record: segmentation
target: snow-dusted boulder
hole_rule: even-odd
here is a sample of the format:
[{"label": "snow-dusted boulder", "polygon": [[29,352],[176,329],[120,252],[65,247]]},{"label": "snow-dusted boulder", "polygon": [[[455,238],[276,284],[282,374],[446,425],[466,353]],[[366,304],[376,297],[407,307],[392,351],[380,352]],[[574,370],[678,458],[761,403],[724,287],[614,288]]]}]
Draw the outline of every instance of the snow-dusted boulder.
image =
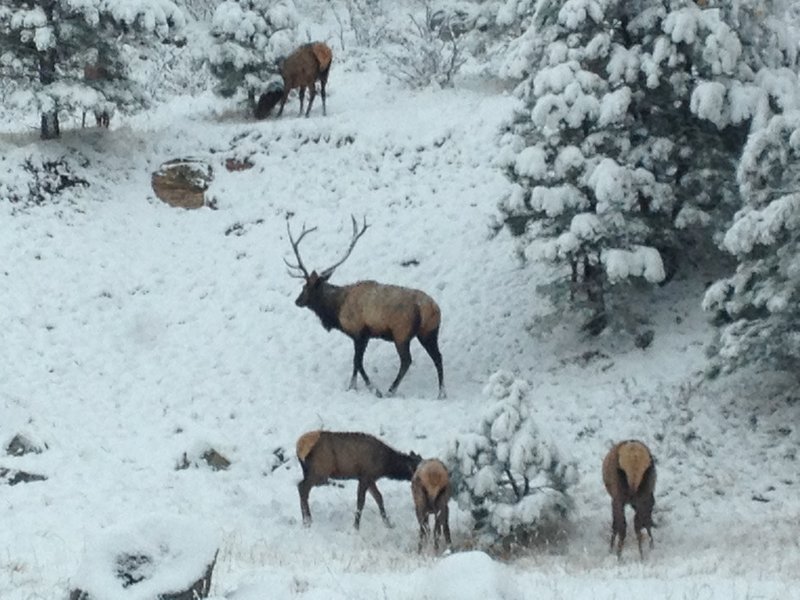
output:
[{"label": "snow-dusted boulder", "polygon": [[195,208],[200,208],[206,205],[205,192],[213,179],[213,170],[209,164],[199,159],[173,159],[162,164],[159,169],[152,174],[151,185],[158,198],[171,206],[190,209]]},{"label": "snow-dusted boulder", "polygon": [[40,440],[29,434],[17,433],[5,446],[6,453],[11,456],[22,456],[28,454],[40,454],[47,448],[47,444]]},{"label": "snow-dusted boulder", "polygon": [[70,600],[194,600],[209,596],[212,574],[219,544],[216,533],[208,527],[197,521],[183,517],[156,515],[109,528],[87,541],[81,566],[71,585]]}]

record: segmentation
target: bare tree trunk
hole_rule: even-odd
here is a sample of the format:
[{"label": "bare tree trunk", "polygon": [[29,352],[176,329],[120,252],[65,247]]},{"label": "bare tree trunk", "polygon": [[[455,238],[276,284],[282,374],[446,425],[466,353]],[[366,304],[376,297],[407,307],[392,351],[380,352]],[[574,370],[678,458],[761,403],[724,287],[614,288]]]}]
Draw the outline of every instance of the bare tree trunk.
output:
[{"label": "bare tree trunk", "polygon": [[41,118],[40,136],[42,140],[53,139],[60,137],[60,128],[57,108],[49,112],[42,113]]},{"label": "bare tree trunk", "polygon": [[[42,84],[46,86],[55,82],[56,72],[57,53],[55,48],[49,48],[39,53],[39,79]],[[50,111],[42,113],[41,118],[40,137],[43,139],[53,139],[60,136],[60,127],[58,117],[58,106],[56,105]],[[48,23],[53,23],[53,17],[54,5],[51,1],[50,3],[44,3],[42,7],[46,14]]]},{"label": "bare tree trunk", "polygon": [[598,257],[596,264],[591,262],[588,256],[584,256],[584,279],[587,298],[592,314],[589,321],[583,327],[593,335],[597,335],[603,331],[607,324],[607,319],[604,292],[604,272],[603,267]]}]

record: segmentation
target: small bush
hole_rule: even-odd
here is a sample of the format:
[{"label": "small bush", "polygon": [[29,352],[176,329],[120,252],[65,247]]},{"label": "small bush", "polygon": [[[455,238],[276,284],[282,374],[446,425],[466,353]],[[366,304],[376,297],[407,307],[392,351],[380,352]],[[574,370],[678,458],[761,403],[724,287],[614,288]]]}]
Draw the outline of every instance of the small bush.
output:
[{"label": "small bush", "polygon": [[466,59],[459,38],[460,30],[454,23],[450,16],[440,11],[434,11],[430,4],[424,3],[424,15],[409,15],[409,24],[405,28],[389,32],[388,37],[390,42],[384,54],[388,74],[411,87],[424,87],[433,84],[443,87],[451,86],[454,77],[465,63]]},{"label": "small bush", "polygon": [[479,544],[491,547],[499,544],[506,550],[516,545],[528,546],[538,542],[546,542],[564,530],[573,503],[567,489],[577,481],[577,470],[574,461],[565,459],[553,442],[545,438],[532,419],[528,384],[507,372],[500,371],[491,376],[484,392],[495,403],[485,412],[476,432],[461,434],[452,441],[446,457],[451,468],[454,494],[460,507],[471,512]]},{"label": "small bush", "polygon": [[65,200],[69,202],[74,201],[74,188],[84,188],[89,186],[88,180],[77,174],[86,164],[76,164],[65,157],[46,158],[36,155],[30,155],[24,159],[22,163],[15,168],[10,168],[5,175],[0,175],[0,201],[10,202],[16,211],[49,204],[55,204]]}]

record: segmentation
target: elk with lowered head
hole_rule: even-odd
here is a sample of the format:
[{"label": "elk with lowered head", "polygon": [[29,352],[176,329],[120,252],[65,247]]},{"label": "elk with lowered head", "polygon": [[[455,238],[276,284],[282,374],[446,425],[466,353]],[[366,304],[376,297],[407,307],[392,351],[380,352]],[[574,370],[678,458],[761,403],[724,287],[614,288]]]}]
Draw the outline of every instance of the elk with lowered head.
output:
[{"label": "elk with lowered head", "polygon": [[425,541],[430,534],[429,515],[434,514],[434,525],[433,542],[434,550],[438,552],[439,538],[443,534],[447,546],[451,546],[451,539],[449,525],[449,511],[448,504],[451,493],[449,474],[444,464],[439,459],[426,459],[419,464],[413,476],[411,485],[416,514],[420,527],[418,547],[418,552],[421,552]]},{"label": "elk with lowered head", "polygon": [[303,471],[303,479],[298,485],[303,524],[310,525],[311,517],[308,499],[311,488],[326,483],[330,479],[358,479],[357,504],[354,526],[358,530],[367,490],[371,493],[377,504],[384,523],[391,528],[391,524],[386,514],[382,496],[375,482],[382,477],[410,481],[422,457],[412,452],[406,454],[396,451],[374,436],[365,433],[316,430],[302,434],[296,442],[296,452]]},{"label": "elk with lowered head", "polygon": [[305,283],[296,301],[296,306],[307,307],[317,315],[326,329],[339,329],[354,341],[354,357],[350,389],[354,388],[359,373],[370,390],[380,397],[381,393],[373,386],[363,366],[363,358],[369,339],[376,338],[394,342],[400,361],[399,371],[388,391],[389,396],[394,394],[412,362],[410,347],[411,340],[416,337],[433,361],[438,375],[439,398],[445,398],[442,357],[438,347],[438,339],[441,317],[439,306],[431,297],[419,290],[369,281],[361,281],[348,285],[338,286],[328,282],[333,273],[349,256],[358,240],[368,227],[365,220],[360,230],[356,219],[352,216],[353,232],[351,242],[343,258],[320,273],[314,270],[309,273],[302,261],[298,247],[304,237],[317,228],[303,229],[296,241],[287,222],[287,228],[290,242],[298,264],[285,263],[293,270],[292,276],[304,279]]},{"label": "elk with lowered head", "polygon": [[631,504],[635,510],[634,527],[638,542],[640,557],[644,558],[642,546],[643,534],[641,529],[646,529],[650,540],[650,547],[653,548],[652,523],[652,513],[654,506],[654,492],[656,480],[655,464],[650,451],[645,444],[637,440],[627,440],[614,445],[606,455],[602,465],[603,480],[606,488],[612,499],[612,533],[610,545],[613,551],[615,538],[618,534],[617,557],[621,556],[626,534],[625,504]]},{"label": "elk with lowered head", "polygon": [[326,86],[332,60],[332,51],[324,42],[313,42],[302,45],[294,51],[280,63],[280,70],[283,81],[282,91],[274,92],[266,92],[260,96],[255,114],[257,118],[262,119],[267,117],[276,104],[280,101],[280,106],[277,116],[282,114],[285,104],[292,89],[298,88],[300,104],[300,115],[303,114],[304,97],[306,88],[309,92],[309,101],[305,116],[308,117],[316,94],[316,81],[320,81],[320,91],[323,107],[323,115],[326,115]]}]

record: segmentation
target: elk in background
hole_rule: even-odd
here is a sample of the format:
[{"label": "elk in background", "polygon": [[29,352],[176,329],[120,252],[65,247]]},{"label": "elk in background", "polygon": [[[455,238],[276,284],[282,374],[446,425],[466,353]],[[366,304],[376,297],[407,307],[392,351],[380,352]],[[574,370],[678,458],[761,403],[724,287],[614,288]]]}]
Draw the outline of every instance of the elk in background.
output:
[{"label": "elk in background", "polygon": [[348,285],[338,286],[327,282],[337,267],[343,264],[368,226],[365,220],[360,230],[355,218],[351,216],[353,227],[352,239],[342,259],[318,274],[315,270],[309,273],[302,261],[298,247],[303,238],[317,228],[303,229],[296,241],[287,220],[287,232],[298,264],[286,263],[290,268],[290,275],[306,281],[295,303],[300,307],[307,307],[318,316],[326,330],[339,329],[354,341],[353,369],[349,389],[355,388],[358,374],[362,377],[368,388],[381,398],[381,393],[373,386],[364,368],[363,358],[369,339],[376,338],[394,342],[400,361],[399,371],[388,391],[389,396],[394,394],[412,362],[410,347],[411,339],[416,337],[433,361],[438,375],[439,398],[445,398],[442,357],[438,347],[438,339],[441,317],[439,306],[431,297],[419,290],[369,281],[361,281]]},{"label": "elk in background", "polygon": [[411,479],[422,458],[413,452],[406,454],[396,451],[372,435],[354,432],[336,432],[318,430],[305,433],[297,439],[296,452],[303,471],[303,479],[298,485],[303,522],[307,525],[311,523],[311,517],[308,499],[311,488],[327,483],[328,479],[358,479],[357,504],[354,526],[358,530],[367,490],[371,493],[377,504],[384,523],[391,528],[391,524],[386,514],[382,496],[375,482],[382,477],[407,481]]},{"label": "elk in background", "polygon": [[652,513],[654,506],[654,492],[656,480],[656,472],[653,457],[645,444],[637,440],[629,440],[614,445],[607,454],[603,462],[602,470],[604,484],[612,499],[612,533],[610,546],[613,551],[615,537],[619,535],[617,555],[620,558],[626,535],[625,504],[631,504],[635,510],[634,527],[637,536],[640,558],[644,558],[642,546],[643,534],[641,530],[646,528],[650,541],[650,547],[653,548],[652,523]]},{"label": "elk in background", "polygon": [[279,100],[280,106],[277,116],[281,116],[286,102],[291,90],[297,88],[299,92],[300,108],[299,115],[303,114],[304,95],[307,88],[309,95],[309,101],[305,116],[308,117],[316,94],[316,81],[320,81],[320,92],[323,108],[323,115],[326,115],[326,86],[332,59],[332,51],[324,42],[311,42],[298,48],[282,61],[280,68],[283,84],[282,93],[266,92],[259,97],[255,115],[259,119],[267,117]]}]

